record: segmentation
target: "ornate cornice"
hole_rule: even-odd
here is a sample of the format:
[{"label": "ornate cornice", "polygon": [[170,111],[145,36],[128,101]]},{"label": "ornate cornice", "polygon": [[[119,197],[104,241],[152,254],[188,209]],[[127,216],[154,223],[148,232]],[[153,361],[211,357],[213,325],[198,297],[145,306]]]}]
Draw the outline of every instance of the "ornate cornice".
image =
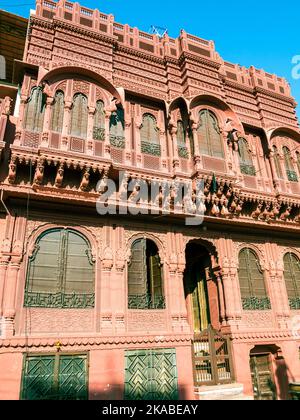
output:
[{"label": "ornate cornice", "polygon": [[145,53],[139,50],[125,46],[119,43],[116,43],[116,48],[115,52],[119,51],[127,54],[133,56],[137,57],[142,58],[150,62],[154,62],[163,66],[164,64],[164,58],[161,58],[156,56],[149,53]]},{"label": "ornate cornice", "polygon": [[136,336],[132,335],[113,337],[98,336],[86,337],[67,337],[63,338],[59,337],[53,338],[45,337],[36,337],[26,338],[18,337],[11,339],[0,339],[0,353],[8,349],[18,351],[26,349],[30,349],[31,352],[35,349],[42,349],[56,351],[57,347],[58,338],[63,351],[64,347],[69,348],[79,347],[87,349],[98,348],[108,348],[124,346],[131,346],[146,345],[148,344],[162,346],[170,344],[183,345],[189,345],[192,339],[192,335],[188,334],[177,335],[173,334],[172,335],[154,336]]},{"label": "ornate cornice", "polygon": [[201,63],[218,70],[220,69],[222,64],[221,63],[208,58],[207,58],[193,54],[194,53],[184,51],[181,55],[178,60],[179,64],[182,65],[186,59],[194,62],[197,63]]},{"label": "ornate cornice", "polygon": [[272,97],[276,99],[282,100],[282,101],[290,103],[293,107],[296,107],[298,105],[292,97],[288,97],[275,92],[270,91],[266,89],[259,87],[256,86],[254,89],[254,94],[260,95],[258,94],[263,94],[269,97]]}]

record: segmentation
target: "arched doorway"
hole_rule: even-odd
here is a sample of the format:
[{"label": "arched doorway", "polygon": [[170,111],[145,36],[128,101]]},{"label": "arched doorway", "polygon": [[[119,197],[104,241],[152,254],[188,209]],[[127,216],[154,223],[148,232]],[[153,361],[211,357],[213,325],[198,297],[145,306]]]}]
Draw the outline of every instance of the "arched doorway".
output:
[{"label": "arched doorway", "polygon": [[218,283],[217,275],[220,271],[217,262],[217,255],[214,247],[200,241],[192,241],[187,245],[186,252],[186,269],[184,275],[184,286],[187,309],[189,321],[194,333],[193,346],[192,350],[194,358],[194,377],[196,386],[229,383],[233,381],[233,374],[230,339],[220,333],[221,323],[220,308],[223,303],[221,300],[224,293],[219,293],[221,287],[220,278]]},{"label": "arched doorway", "polygon": [[190,324],[193,328],[195,334],[205,331],[210,324],[219,331],[220,325],[218,289],[214,272],[214,267],[212,267],[212,256],[208,249],[198,242],[191,242],[187,245],[186,252],[186,268],[184,278],[184,284],[185,294]]}]

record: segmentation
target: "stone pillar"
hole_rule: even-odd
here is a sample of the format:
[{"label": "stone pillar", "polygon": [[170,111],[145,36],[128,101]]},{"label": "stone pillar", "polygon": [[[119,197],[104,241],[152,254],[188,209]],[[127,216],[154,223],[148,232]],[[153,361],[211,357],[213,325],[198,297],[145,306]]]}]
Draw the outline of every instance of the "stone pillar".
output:
[{"label": "stone pillar", "polygon": [[2,258],[0,262],[0,318],[3,314],[3,303],[4,291],[6,275],[9,261],[9,257],[7,256],[2,256]]},{"label": "stone pillar", "polygon": [[105,132],[104,151],[104,157],[105,157],[109,159],[111,158],[111,154],[110,135],[110,123],[111,111],[106,111],[105,114]]},{"label": "stone pillar", "polygon": [[43,131],[42,132],[41,147],[49,148],[49,132],[51,124],[51,114],[53,101],[53,97],[47,97],[46,103],[46,107],[44,117]]},{"label": "stone pillar", "polygon": [[4,316],[3,325],[3,334],[5,338],[13,337],[14,333],[14,323],[16,312],[16,292],[18,275],[20,267],[21,258],[13,257],[8,266],[6,278],[5,283],[4,297],[3,308],[3,318]]},{"label": "stone pillar", "polygon": [[225,326],[226,324],[226,314],[225,307],[224,292],[222,279],[221,274],[220,272],[216,274],[217,280],[218,294],[219,298],[220,310],[220,317],[222,326]]},{"label": "stone pillar", "polygon": [[192,126],[193,139],[194,147],[194,159],[195,169],[197,170],[201,169],[202,164],[201,160],[200,151],[198,140],[198,135],[197,131],[198,129],[198,125],[195,123],[193,123]]},{"label": "stone pillar", "polygon": [[180,169],[180,164],[178,148],[177,139],[177,128],[173,125],[171,126],[170,127],[170,131],[172,142],[172,151],[173,159],[172,163],[175,170]]}]

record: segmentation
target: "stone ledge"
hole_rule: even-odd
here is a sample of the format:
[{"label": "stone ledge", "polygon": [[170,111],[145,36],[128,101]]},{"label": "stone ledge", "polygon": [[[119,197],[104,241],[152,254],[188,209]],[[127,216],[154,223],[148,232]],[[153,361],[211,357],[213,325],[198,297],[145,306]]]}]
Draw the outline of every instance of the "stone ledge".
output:
[{"label": "stone ledge", "polygon": [[243,384],[234,383],[230,384],[219,385],[209,386],[203,386],[195,388],[195,393],[196,399],[201,400],[253,400],[253,397],[247,396],[244,395],[244,388]]}]

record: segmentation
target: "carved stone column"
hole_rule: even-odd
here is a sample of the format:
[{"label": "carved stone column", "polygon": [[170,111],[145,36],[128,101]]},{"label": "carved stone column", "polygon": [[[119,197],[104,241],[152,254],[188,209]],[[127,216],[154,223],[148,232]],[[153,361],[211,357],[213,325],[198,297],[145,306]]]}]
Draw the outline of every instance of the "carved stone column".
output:
[{"label": "carved stone column", "polygon": [[111,158],[111,153],[110,134],[110,120],[112,112],[107,110],[106,109],[105,116],[105,132],[104,151],[104,157],[105,157],[109,159]]},{"label": "carved stone column", "polygon": [[170,125],[170,132],[172,140],[172,144],[173,160],[173,166],[175,170],[178,169],[179,169],[180,164],[178,148],[177,139],[177,129],[174,125]]},{"label": "carved stone column", "polygon": [[101,283],[101,293],[100,302],[101,300],[100,309],[101,313],[100,328],[103,333],[111,334],[113,329],[112,318],[111,290],[111,286],[112,270],[114,264],[113,253],[112,249],[107,246],[102,253],[102,258]]},{"label": "carved stone column", "polygon": [[201,169],[201,161],[200,150],[198,140],[198,135],[197,131],[198,129],[198,125],[195,123],[193,123],[192,126],[193,139],[194,147],[194,161],[196,171]]},{"label": "carved stone column", "polygon": [[5,338],[13,337],[14,333],[14,323],[16,312],[16,301],[15,303],[16,295],[16,290],[18,274],[20,269],[21,257],[13,257],[8,266],[5,282],[4,296],[3,309],[3,334]]},{"label": "carved stone column", "polygon": [[6,275],[9,262],[9,256],[2,256],[0,263],[0,318],[3,314],[3,303],[4,291]]}]

